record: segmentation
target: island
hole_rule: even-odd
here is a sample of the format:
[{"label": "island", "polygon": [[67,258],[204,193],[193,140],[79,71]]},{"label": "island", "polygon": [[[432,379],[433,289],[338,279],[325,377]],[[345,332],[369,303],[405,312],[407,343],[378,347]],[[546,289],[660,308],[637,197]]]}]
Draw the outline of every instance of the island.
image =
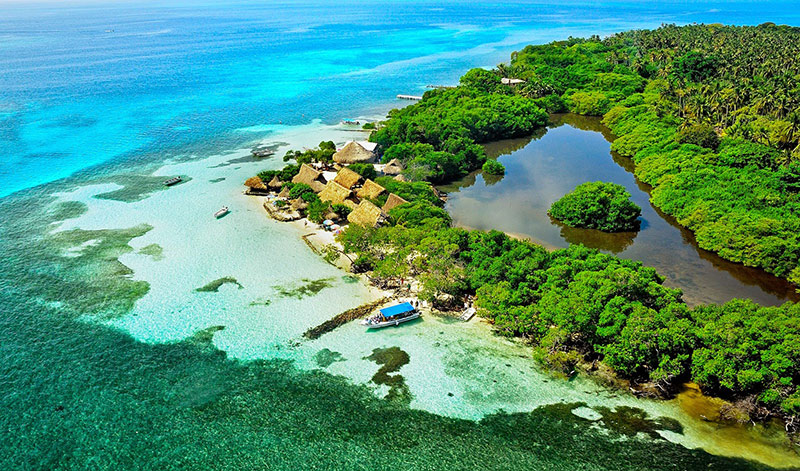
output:
[{"label": "island", "polygon": [[[578,245],[553,251],[499,232],[454,228],[434,185],[452,181],[479,169],[497,174],[481,143],[529,135],[546,124],[552,114],[568,112],[601,117],[616,137],[611,149],[634,163],[636,176],[651,188],[651,203],[695,233],[699,245],[724,257],[800,284],[800,116],[796,77],[800,76],[800,28],[766,24],[755,27],[700,25],[629,31],[608,37],[575,38],[522,49],[493,70],[473,69],[465,74],[457,87],[428,90],[419,102],[391,112],[387,120],[376,124],[368,142],[352,142],[335,151],[329,146],[288,156],[299,164],[260,174],[256,183],[271,192],[264,206],[276,217],[291,220],[305,217],[334,231],[336,250],[349,258],[351,271],[369,274],[370,281],[384,288],[405,289],[437,310],[455,310],[471,302],[500,334],[527,339],[537,360],[564,374],[605,369],[643,395],[669,396],[687,381],[697,383],[704,393],[731,400],[741,420],[784,419],[788,433],[797,433],[800,410],[800,307],[790,302],[778,307],[763,307],[747,300],[690,308],[653,268]],[[570,220],[567,204],[600,191],[610,194],[607,212],[619,211],[618,217],[582,225],[608,231],[632,229],[639,212],[620,189],[600,183],[584,185],[552,208],[553,216]]]},{"label": "island", "polygon": [[630,200],[631,196],[623,186],[617,184],[602,182],[587,182],[577,186],[572,192],[564,196],[553,204],[548,213],[552,217],[572,227],[594,229],[606,232],[618,232],[635,231],[639,229],[640,223],[638,219],[641,214],[641,208]]}]

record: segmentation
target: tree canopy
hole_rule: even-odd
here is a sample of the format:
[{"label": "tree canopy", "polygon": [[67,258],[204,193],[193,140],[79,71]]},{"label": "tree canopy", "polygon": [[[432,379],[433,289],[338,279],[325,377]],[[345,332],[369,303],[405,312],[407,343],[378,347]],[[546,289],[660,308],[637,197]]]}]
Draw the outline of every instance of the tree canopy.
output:
[{"label": "tree canopy", "polygon": [[580,184],[571,192],[552,204],[549,213],[552,217],[572,227],[596,229],[607,232],[615,232],[634,231],[639,229],[640,224],[638,219],[641,214],[641,208],[630,200],[631,195],[622,185],[597,181]]}]

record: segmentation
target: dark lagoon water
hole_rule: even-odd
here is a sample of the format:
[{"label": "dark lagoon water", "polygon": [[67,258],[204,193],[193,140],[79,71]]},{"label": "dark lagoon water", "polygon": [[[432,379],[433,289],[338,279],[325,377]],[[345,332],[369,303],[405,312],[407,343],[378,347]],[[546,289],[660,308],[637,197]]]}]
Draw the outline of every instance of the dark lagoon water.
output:
[{"label": "dark lagoon water", "polygon": [[[554,124],[531,138],[511,140],[489,144],[486,150],[506,166],[506,176],[498,177],[474,173],[459,182],[441,188],[449,193],[447,208],[457,225],[486,230],[493,228],[530,239],[549,248],[563,247],[578,243],[626,258],[641,261],[666,277],[666,284],[683,290],[685,299],[689,304],[722,303],[734,298],[748,298],[764,305],[775,305],[800,299],[792,285],[763,271],[732,263],[698,247],[692,233],[678,225],[676,221],[650,204],[647,186],[634,177],[632,160],[610,151],[610,143],[614,138],[598,119],[569,115],[561,115],[554,118]],[[572,228],[549,217],[547,211],[553,203],[578,185],[590,181],[614,182],[623,186],[631,193],[633,201],[642,208],[641,230],[637,232],[609,234],[596,230]]]},{"label": "dark lagoon water", "polygon": [[[323,138],[341,141],[353,135],[321,125],[349,117],[384,115],[397,93],[422,92],[429,83],[453,83],[469,67],[497,64],[525,44],[671,22],[798,23],[792,2],[766,2],[755,8],[744,2],[431,2],[420,1],[338,2],[84,2],[0,2],[0,341],[0,470],[105,469],[586,469],[762,469],[794,466],[798,457],[777,429],[711,426],[665,402],[641,401],[576,380],[560,381],[537,372],[525,347],[493,337],[487,326],[428,319],[406,329],[366,337],[358,326],[346,326],[316,342],[298,342],[298,333],[362,301],[365,289],[311,254],[293,231],[265,221],[259,203],[241,196],[241,181],[259,170],[282,165],[278,160],[255,162],[238,148],[266,139],[277,146],[313,146]],[[183,174],[188,182],[163,192],[162,179]],[[387,383],[408,392],[399,401],[385,399]],[[209,216],[225,203],[233,212],[218,223]],[[197,292],[203,285],[236,278],[213,292]]]}]

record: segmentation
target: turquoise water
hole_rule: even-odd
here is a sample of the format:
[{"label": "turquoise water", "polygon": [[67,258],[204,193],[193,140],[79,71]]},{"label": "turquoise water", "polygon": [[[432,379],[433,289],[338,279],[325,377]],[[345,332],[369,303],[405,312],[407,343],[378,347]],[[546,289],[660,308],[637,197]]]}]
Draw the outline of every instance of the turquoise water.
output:
[{"label": "turquoise water", "polygon": [[624,2],[519,2],[488,3],[403,1],[351,2],[247,2],[218,4],[207,2],[79,3],[77,7],[60,4],[0,3],[0,156],[0,196],[63,177],[96,164],[123,159],[139,161],[175,152],[219,150],[244,140],[231,130],[269,123],[302,124],[316,118],[331,122],[392,106],[396,93],[420,93],[426,84],[453,83],[466,68],[497,64],[525,44],[594,33],[601,35],[636,27],[653,27],[665,22],[719,22],[751,24],[766,21],[797,23],[798,13],[785,2],[761,2],[756,10],[749,3],[685,2],[650,3]]},{"label": "turquoise water", "polygon": [[[301,332],[378,294],[313,255],[297,237],[306,230],[267,221],[258,199],[242,196],[241,181],[259,170],[281,166],[280,158],[254,162],[246,148],[263,140],[283,150],[313,145],[325,138],[341,143],[360,134],[336,125],[341,118],[382,116],[393,105],[396,93],[421,92],[427,84],[453,83],[467,67],[496,64],[525,43],[655,25],[665,21],[797,22],[797,13],[782,3],[764,3],[755,11],[745,3],[590,3],[338,2],[117,5],[89,2],[76,6],[4,3],[0,9],[0,253],[0,469],[760,469],[795,466],[798,457],[777,430],[711,425],[684,411],[678,402],[640,401],[581,378],[568,382],[536,371],[524,345],[495,337],[487,325],[434,318],[388,332],[367,335],[353,323],[313,341],[302,341]],[[187,182],[164,191],[159,183],[171,175],[183,175]],[[218,221],[210,215],[225,203],[233,209],[230,215]]]}]

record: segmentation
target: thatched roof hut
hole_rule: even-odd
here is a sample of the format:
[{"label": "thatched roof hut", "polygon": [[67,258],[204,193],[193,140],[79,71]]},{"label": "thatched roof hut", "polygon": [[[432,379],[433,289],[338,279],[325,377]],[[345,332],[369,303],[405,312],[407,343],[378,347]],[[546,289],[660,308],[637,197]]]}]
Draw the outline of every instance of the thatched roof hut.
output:
[{"label": "thatched roof hut", "polygon": [[292,179],[292,183],[300,183],[308,185],[316,192],[322,191],[326,182],[321,172],[316,170],[307,164],[302,164],[299,173]]},{"label": "thatched roof hut", "polygon": [[386,191],[385,188],[371,180],[367,179],[363,186],[357,191],[357,196],[360,198],[367,198],[372,199],[376,198],[381,194]]},{"label": "thatched roof hut", "polygon": [[325,215],[325,219],[327,219],[336,222],[340,220],[340,215],[335,212],[331,211],[326,214]]},{"label": "thatched roof hut", "polygon": [[319,193],[325,189],[326,184],[318,180],[314,180],[310,185],[310,186],[315,193]]},{"label": "thatched roof hut", "polygon": [[368,227],[375,227],[381,224],[385,218],[385,216],[380,208],[379,208],[367,200],[362,200],[360,204],[348,215],[348,221],[353,224],[356,224]]},{"label": "thatched roof hut", "polygon": [[402,163],[397,159],[393,159],[387,163],[384,167],[383,172],[386,175],[399,175],[404,169]]},{"label": "thatched roof hut", "polygon": [[290,190],[288,187],[284,187],[280,192],[278,195],[279,197],[284,198],[288,198],[290,194]]},{"label": "thatched roof hut", "polygon": [[319,194],[320,199],[323,201],[328,201],[334,204],[344,204],[344,201],[352,197],[352,191],[337,183],[335,180],[328,183],[325,187]]},{"label": "thatched roof hut", "polygon": [[347,143],[344,147],[333,155],[333,160],[338,163],[347,164],[363,162],[372,162],[375,158],[375,156],[373,143],[365,143],[353,141]]},{"label": "thatched roof hut", "polygon": [[254,176],[249,178],[245,181],[244,185],[253,190],[266,190],[267,186],[264,183],[261,178],[257,176]]},{"label": "thatched roof hut", "polygon": [[269,189],[276,190],[280,189],[284,183],[280,181],[280,180],[277,176],[273,176],[273,177],[267,185]]},{"label": "thatched roof hut", "polygon": [[398,195],[391,193],[388,198],[382,209],[383,212],[388,213],[392,209],[398,206],[409,202]]},{"label": "thatched roof hut", "polygon": [[402,182],[407,182],[408,180],[404,175],[400,174],[394,177],[394,180]]},{"label": "thatched roof hut", "polygon": [[348,189],[350,189],[359,182],[363,178],[359,174],[345,167],[339,171],[334,179],[335,182]]}]

